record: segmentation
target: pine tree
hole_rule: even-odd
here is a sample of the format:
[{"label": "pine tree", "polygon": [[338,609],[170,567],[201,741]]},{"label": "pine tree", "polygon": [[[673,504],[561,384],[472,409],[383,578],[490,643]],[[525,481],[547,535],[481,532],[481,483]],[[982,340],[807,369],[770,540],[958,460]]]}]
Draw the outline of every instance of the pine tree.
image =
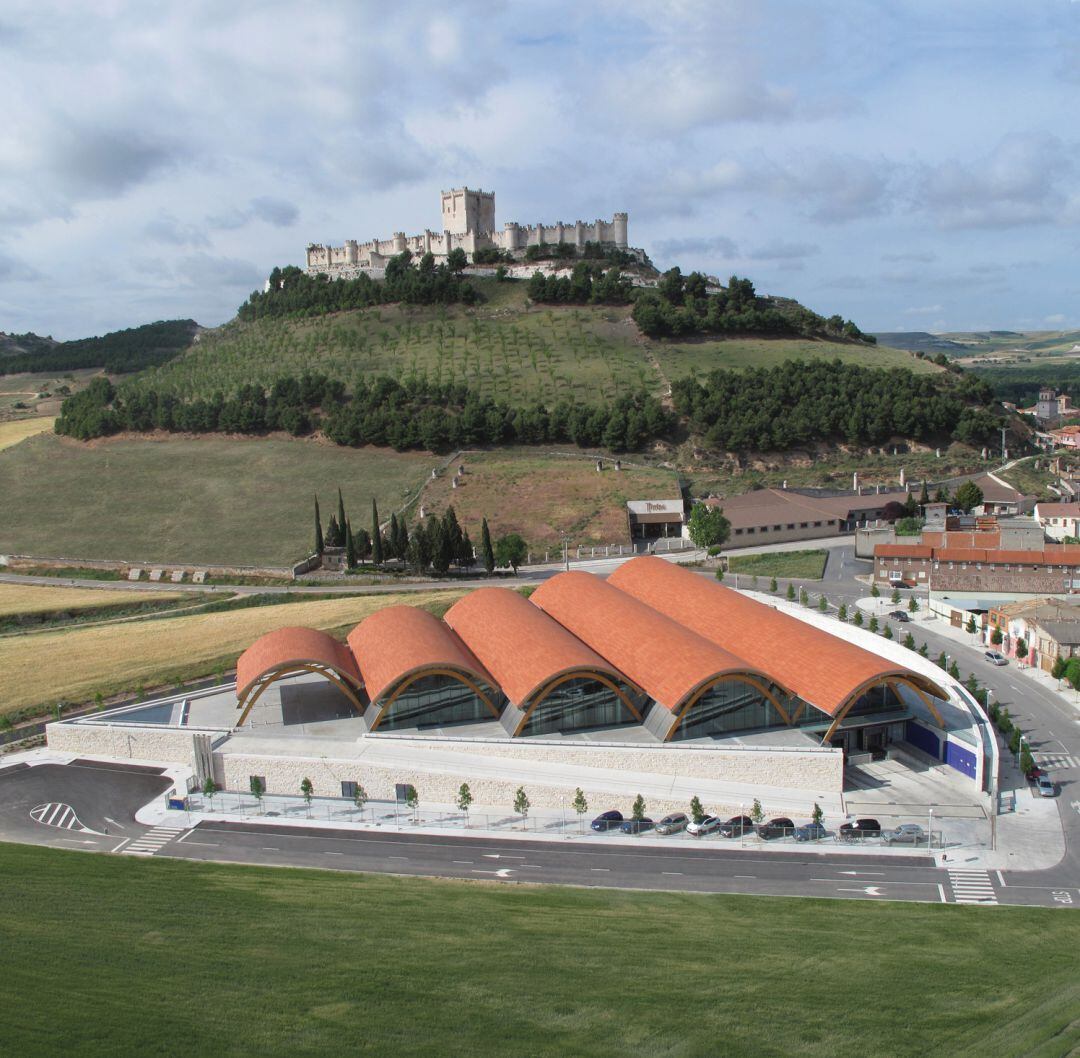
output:
[{"label": "pine tree", "polygon": [[398,551],[399,535],[397,514],[392,512],[387,539],[388,543],[387,552],[387,557],[392,558],[397,558],[401,557]]},{"label": "pine tree", "polygon": [[357,564],[356,557],[355,544],[350,522],[346,521],[345,541],[346,551],[346,567],[349,569],[355,568]]},{"label": "pine tree", "polygon": [[315,553],[321,556],[324,552],[325,547],[318,499],[316,494],[315,499]]},{"label": "pine tree", "polygon": [[924,507],[930,502],[928,490],[926,481],[924,478],[919,499],[919,504]]},{"label": "pine tree", "polygon": [[471,568],[476,562],[473,545],[467,531],[462,534],[461,548],[457,558],[458,564],[467,569]]},{"label": "pine tree", "polygon": [[399,519],[398,524],[400,557],[405,560],[408,552],[410,540],[407,525],[403,514]]},{"label": "pine tree", "polygon": [[378,566],[382,564],[384,560],[383,547],[383,540],[381,532],[376,501],[373,497],[372,502],[372,559],[374,564]]},{"label": "pine tree", "polygon": [[340,547],[342,543],[341,536],[341,530],[337,520],[336,515],[331,515],[325,538],[325,545],[329,548],[335,548]]},{"label": "pine tree", "polygon": [[434,570],[442,575],[448,572],[450,564],[454,556],[449,530],[445,520],[433,518],[429,528],[429,535],[431,550],[431,560]]},{"label": "pine tree", "polygon": [[346,517],[341,490],[339,486],[338,491],[338,509],[337,507],[338,523],[343,531],[348,521]]},{"label": "pine tree", "polygon": [[489,528],[485,517],[482,522],[481,559],[487,573],[492,573],[495,567],[494,553]]},{"label": "pine tree", "polygon": [[450,554],[450,561],[459,562],[462,548],[463,533],[453,506],[448,506],[442,520],[442,527],[446,540],[446,545]]}]

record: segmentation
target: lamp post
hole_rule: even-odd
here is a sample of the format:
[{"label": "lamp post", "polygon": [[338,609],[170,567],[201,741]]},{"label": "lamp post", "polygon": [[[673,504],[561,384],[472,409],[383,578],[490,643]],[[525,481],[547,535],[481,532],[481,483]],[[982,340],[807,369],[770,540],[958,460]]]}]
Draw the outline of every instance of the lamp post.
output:
[{"label": "lamp post", "polygon": [[928,845],[928,856],[932,858],[932,838],[933,816],[933,809],[932,806],[929,810],[927,843]]},{"label": "lamp post", "polygon": [[1020,734],[1018,742],[1018,746],[1016,763],[1018,767],[1020,766],[1024,744],[1027,740],[1026,735]]}]

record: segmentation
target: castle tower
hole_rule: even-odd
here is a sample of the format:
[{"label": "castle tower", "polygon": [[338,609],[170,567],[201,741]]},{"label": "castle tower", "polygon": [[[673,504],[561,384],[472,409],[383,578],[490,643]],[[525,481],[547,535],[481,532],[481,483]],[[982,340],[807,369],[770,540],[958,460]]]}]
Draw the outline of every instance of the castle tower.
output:
[{"label": "castle tower", "polygon": [[617,247],[624,249],[628,247],[628,214],[625,212],[615,212],[613,218],[614,236],[614,240]]},{"label": "castle tower", "polygon": [[495,211],[494,192],[485,192],[464,187],[441,192],[441,208],[444,229],[455,234],[464,234],[469,231],[482,235],[491,235],[495,229]]},{"label": "castle tower", "polygon": [[504,223],[504,234],[502,248],[508,251],[513,251],[519,248],[519,227],[517,223],[512,221]]}]

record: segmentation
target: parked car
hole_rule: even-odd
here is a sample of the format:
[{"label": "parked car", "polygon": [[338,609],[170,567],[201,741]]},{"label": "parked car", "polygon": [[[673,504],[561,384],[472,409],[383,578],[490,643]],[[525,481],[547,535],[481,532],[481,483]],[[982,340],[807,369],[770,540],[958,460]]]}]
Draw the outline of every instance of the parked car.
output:
[{"label": "parked car", "polygon": [[722,821],[719,817],[710,815],[705,817],[700,823],[696,822],[690,822],[685,829],[687,833],[694,836],[703,836],[715,832],[720,828]]},{"label": "parked car", "polygon": [[899,844],[925,844],[927,839],[926,831],[918,824],[909,823],[900,825],[882,835],[882,839],[886,845]]},{"label": "parked car", "polygon": [[880,835],[881,831],[880,823],[876,819],[870,818],[859,818],[854,821],[843,823],[839,829],[839,839],[847,841],[859,840],[867,837]]},{"label": "parked car", "polygon": [[790,818],[782,817],[776,817],[761,825],[757,830],[758,836],[766,840],[790,836],[795,832],[795,824]]},{"label": "parked car", "polygon": [[1025,774],[1026,779],[1030,782],[1035,783],[1041,776],[1045,776],[1047,774],[1044,769],[1043,769],[1037,765],[1033,765]]},{"label": "parked car", "polygon": [[1045,772],[1036,779],[1035,785],[1037,793],[1041,796],[1046,797],[1052,797],[1056,795],[1056,786],[1052,779]]},{"label": "parked car", "polygon": [[908,613],[902,610],[894,610],[889,613],[888,617],[898,622],[909,622],[910,619]]},{"label": "parked car", "polygon": [[674,834],[682,831],[686,829],[689,822],[688,816],[683,812],[668,814],[657,823],[655,829],[657,834],[664,835]]},{"label": "parked car", "polygon": [[823,824],[815,822],[811,822],[800,826],[795,829],[794,836],[796,841],[811,841],[824,839],[827,835],[827,831]]},{"label": "parked car", "polygon": [[754,824],[750,816],[742,815],[733,817],[720,824],[718,830],[719,836],[727,838],[740,837],[754,832]]},{"label": "parked car", "polygon": [[617,810],[611,810],[603,813],[594,819],[591,824],[591,829],[595,831],[605,832],[612,829],[616,829],[623,823],[623,817],[621,812]]},{"label": "parked car", "polygon": [[654,828],[654,821],[646,817],[641,819],[633,819],[627,820],[622,823],[620,828],[621,832],[628,834],[637,835]]},{"label": "parked car", "polygon": [[984,658],[993,665],[1000,666],[1008,665],[1008,660],[1004,655],[997,651],[991,650],[987,650],[984,654]]}]

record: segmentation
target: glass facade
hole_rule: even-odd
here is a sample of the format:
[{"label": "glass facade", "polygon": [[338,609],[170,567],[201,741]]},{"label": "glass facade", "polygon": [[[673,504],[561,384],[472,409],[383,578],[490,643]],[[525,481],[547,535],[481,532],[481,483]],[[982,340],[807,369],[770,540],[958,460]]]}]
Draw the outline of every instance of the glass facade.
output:
[{"label": "glass facade", "polygon": [[784,719],[769,700],[756,688],[740,680],[720,681],[703,694],[691,707],[688,713],[674,730],[671,739],[678,740],[727,735],[732,733],[787,726]]},{"label": "glass facade", "polygon": [[560,685],[535,707],[521,732],[523,736],[576,731],[638,723],[621,698],[609,687],[597,680],[582,676]]},{"label": "glass facade", "polygon": [[871,715],[878,713],[888,713],[906,709],[906,704],[895,692],[892,688],[884,684],[880,684],[871,688],[857,700],[845,716],[845,720],[856,717]]},{"label": "glass facade", "polygon": [[[416,679],[395,699],[380,721],[376,730],[387,731],[408,728],[420,728],[458,724],[495,719],[486,703],[467,685],[455,677],[443,675],[431,675]],[[484,687],[492,701],[497,703],[499,696]]]}]

